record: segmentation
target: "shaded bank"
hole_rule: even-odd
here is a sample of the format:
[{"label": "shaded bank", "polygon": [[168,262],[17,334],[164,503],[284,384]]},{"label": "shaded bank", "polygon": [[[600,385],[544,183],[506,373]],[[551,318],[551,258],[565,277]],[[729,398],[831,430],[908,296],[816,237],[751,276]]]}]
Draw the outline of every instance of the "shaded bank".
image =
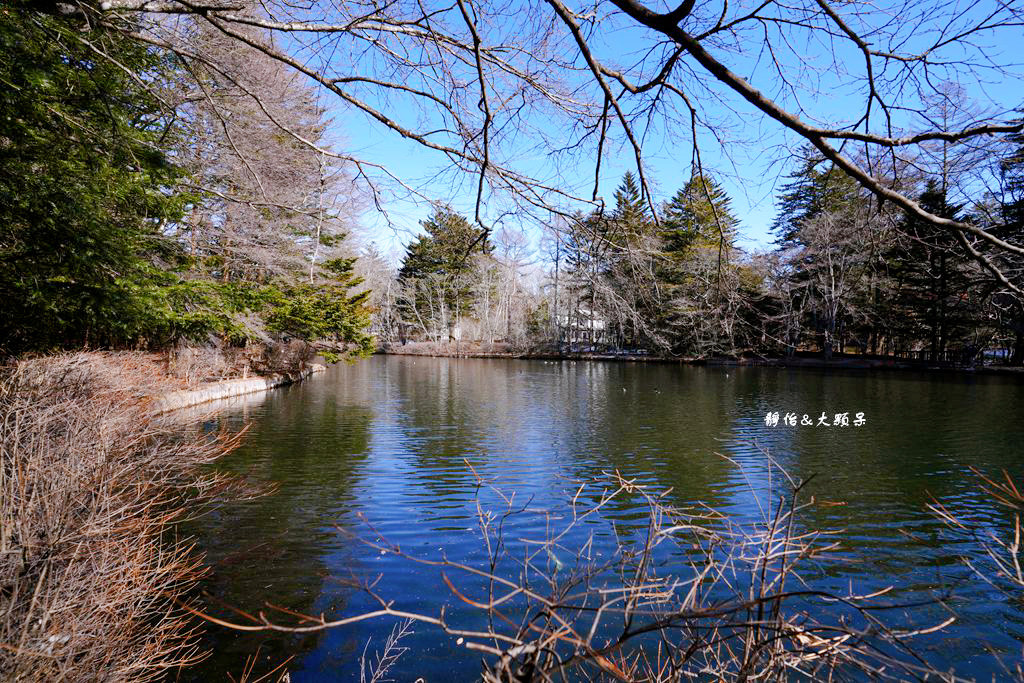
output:
[{"label": "shaded bank", "polygon": [[184,434],[174,419],[162,419],[160,413],[220,396],[263,390],[310,375],[313,371],[219,382],[197,382],[204,373],[173,374],[164,355],[124,352],[63,354],[19,361],[0,368],[0,679],[31,681],[141,681],[161,679],[167,671],[201,659],[195,622],[182,599],[206,570],[189,542],[176,537],[173,525],[213,501],[253,495],[259,490],[246,488],[238,478],[214,475],[199,468],[228,454],[240,443],[241,431]]}]

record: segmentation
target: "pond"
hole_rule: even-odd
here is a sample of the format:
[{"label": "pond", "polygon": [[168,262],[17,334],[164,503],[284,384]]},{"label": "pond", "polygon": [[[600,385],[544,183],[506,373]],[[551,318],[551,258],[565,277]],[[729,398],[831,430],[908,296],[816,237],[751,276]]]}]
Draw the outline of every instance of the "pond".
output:
[{"label": "pond", "polygon": [[[917,604],[883,615],[900,627],[931,627],[955,612],[957,620],[941,632],[917,637],[913,645],[930,663],[972,678],[990,679],[1019,662],[1024,641],[1024,602],[976,579],[959,558],[980,551],[974,540],[950,532],[926,506],[935,499],[983,531],[1007,527],[1013,514],[984,494],[972,469],[1024,481],[1024,383],[1013,377],[915,372],[833,372],[799,369],[601,362],[456,359],[379,355],[353,365],[339,366],[300,384],[240,402],[205,424],[206,428],[250,426],[243,446],[217,468],[277,487],[274,493],[253,500],[229,502],[181,527],[182,534],[193,536],[213,570],[203,584],[210,613],[243,622],[228,606],[253,614],[270,604],[331,619],[360,614],[378,605],[353,583],[375,581],[373,590],[398,608],[435,616],[445,604],[452,624],[469,608],[444,584],[440,571],[360,540],[398,544],[407,555],[484,565],[488,553],[477,525],[477,500],[487,509],[502,503],[489,487],[477,487],[482,477],[529,508],[506,529],[510,549],[524,538],[540,538],[560,521],[534,511],[565,510],[580,482],[598,490],[615,470],[666,495],[672,506],[706,505],[741,523],[755,521],[786,483],[773,462],[795,480],[807,480],[800,497],[815,502],[800,513],[800,529],[836,530],[839,546],[828,559],[811,562],[803,578],[815,589],[866,593],[892,586],[884,604]],[[310,634],[248,634],[209,625],[202,642],[214,655],[177,679],[203,681],[237,679],[248,657],[255,657],[257,675],[285,662],[293,682],[359,680],[361,656],[381,651],[397,620],[381,618]],[[471,680],[479,673],[481,656],[432,625],[416,624],[400,644],[407,649],[387,675],[393,680]],[[601,511],[602,520],[643,527],[646,518],[626,500]],[[847,413],[848,426],[832,425],[836,414]],[[766,424],[766,415],[778,412],[778,424]],[[594,533],[606,541],[612,533],[603,527]],[[799,416],[796,427],[786,423],[788,412]],[[816,426],[823,412],[830,426]],[[806,413],[814,425],[798,424]]]}]

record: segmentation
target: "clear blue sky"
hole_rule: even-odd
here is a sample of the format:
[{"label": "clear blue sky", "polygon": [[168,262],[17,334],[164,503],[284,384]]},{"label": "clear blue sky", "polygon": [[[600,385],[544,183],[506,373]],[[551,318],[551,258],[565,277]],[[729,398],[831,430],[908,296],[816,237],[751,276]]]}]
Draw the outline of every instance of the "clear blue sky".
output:
[{"label": "clear blue sky", "polygon": [[[710,88],[695,87],[690,94],[698,98],[706,116],[715,121],[715,136],[705,131],[699,134],[704,166],[722,183],[732,198],[733,208],[740,221],[740,244],[749,249],[768,248],[773,238],[767,230],[775,215],[774,200],[778,186],[790,168],[789,156],[802,142],[754,112],[751,106],[728,93],[712,84]],[[859,52],[838,53],[827,46],[808,41],[802,44],[791,42],[771,55],[764,51],[740,53],[711,48],[727,65],[788,107],[801,106],[813,122],[828,123],[854,121],[863,109],[865,90],[837,72],[848,64],[854,74],[863,67]],[[477,178],[444,171],[450,167],[445,156],[405,139],[362,114],[332,106],[340,148],[355,155],[386,165],[392,172],[432,197],[446,202],[472,216]],[[654,126],[646,132],[643,147],[647,172],[657,200],[668,198],[688,179],[692,153],[689,126],[680,123]],[[365,236],[397,258],[430,209],[423,202],[395,199],[386,203],[391,223],[370,209],[363,218]],[[633,63],[653,38],[645,31],[612,21],[591,44],[597,56],[609,66],[619,67]],[[984,71],[956,75],[968,99],[1004,110],[1023,105],[1019,67],[1016,79],[1006,80]],[[602,164],[601,193],[608,202],[624,171],[636,169],[632,149],[620,145],[606,149]],[[1007,62],[1014,59],[1021,36],[1019,29],[998,34],[984,33],[973,38],[990,55]],[[551,177],[551,160],[530,142],[515,150],[514,168],[541,177]],[[563,181],[585,196],[593,186],[593,155],[581,157],[577,167],[561,168]],[[799,80],[790,91],[783,90],[777,80],[766,80],[774,59]],[[413,122],[417,115],[402,110],[400,101],[384,101],[367,94],[370,104]],[[969,14],[988,11],[993,3],[953,0],[951,7]],[[531,121],[543,134],[556,134],[555,123]],[[928,14],[922,9],[922,15],[896,19],[928,23]],[[935,70],[931,78],[946,81],[950,74]],[[904,121],[896,124],[915,129],[914,122]],[[524,226],[536,236],[536,226]]]}]

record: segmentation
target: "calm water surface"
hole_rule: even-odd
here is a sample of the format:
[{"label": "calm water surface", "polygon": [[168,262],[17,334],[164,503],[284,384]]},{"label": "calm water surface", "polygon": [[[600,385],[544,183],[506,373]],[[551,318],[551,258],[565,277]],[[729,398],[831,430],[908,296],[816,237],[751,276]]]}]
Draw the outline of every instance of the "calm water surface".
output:
[{"label": "calm water surface", "polygon": [[[616,363],[443,359],[391,356],[335,368],[304,383],[232,405],[205,428],[251,424],[244,446],[217,467],[278,488],[276,493],[256,500],[231,503],[182,527],[195,538],[213,570],[203,588],[225,604],[254,613],[267,601],[300,612],[342,617],[375,607],[350,581],[381,576],[375,588],[401,608],[435,614],[446,604],[454,621],[464,612],[434,571],[351,539],[383,537],[415,555],[481,563],[485,555],[475,521],[476,470],[536,509],[562,510],[579,481],[598,482],[612,468],[661,488],[670,488],[673,504],[705,503],[740,520],[754,519],[771,486],[768,453],[796,479],[811,479],[804,492],[818,501],[801,517],[804,528],[842,529],[836,560],[811,566],[807,579],[816,587],[867,592],[893,584],[896,600],[932,596],[936,586],[954,584],[949,606],[961,616],[944,633],[919,639],[918,646],[933,662],[979,680],[1000,676],[998,659],[1015,666],[1024,643],[1024,602],[1007,599],[969,576],[957,557],[974,550],[970,542],[952,539],[925,509],[933,497],[985,526],[1006,525],[1007,513],[980,495],[971,467],[1024,479],[1024,382],[1004,377],[902,373],[845,373],[773,368],[726,368]],[[240,673],[247,657],[259,652],[258,672],[294,656],[288,665],[292,682],[358,680],[360,653],[379,649],[394,622],[382,619],[306,636],[247,635],[211,626],[203,643],[215,654],[181,679],[218,682]],[[403,644],[411,649],[390,673],[394,680],[472,680],[481,659],[435,629],[418,625]],[[765,426],[768,411],[803,414],[865,413],[866,425],[842,428]],[[888,615],[897,625],[938,623],[948,615],[943,606],[933,605]],[[525,515],[511,526],[511,537],[543,536],[544,516]],[[605,516],[627,526],[638,521],[637,510],[624,501]],[[211,612],[231,614],[211,601]]]}]

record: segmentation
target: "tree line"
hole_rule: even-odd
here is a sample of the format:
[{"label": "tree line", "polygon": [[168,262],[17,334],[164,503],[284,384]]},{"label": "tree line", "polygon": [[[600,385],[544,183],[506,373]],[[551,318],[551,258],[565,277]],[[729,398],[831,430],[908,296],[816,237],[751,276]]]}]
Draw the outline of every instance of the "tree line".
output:
[{"label": "tree line", "polygon": [[[485,41],[483,17],[505,10],[470,3],[472,12],[439,10],[421,23],[422,6],[378,5],[339,24],[304,16],[301,8],[142,3],[127,0],[100,4],[3,3],[0,18],[0,151],[2,214],[0,293],[8,304],[0,345],[5,354],[70,346],[160,346],[179,340],[267,341],[290,338],[329,340],[338,349],[370,351],[370,327],[382,340],[470,338],[533,347],[629,349],[672,355],[792,354],[807,349],[968,360],[986,347],[1005,346],[1021,362],[1021,121],[1002,112],[971,112],[948,81],[929,94],[901,104],[906,88],[883,93],[871,67],[864,75],[882,112],[907,112],[903,127],[874,132],[869,112],[859,126],[816,127],[751,88],[704,48],[753,20],[835,38],[843,13],[824,2],[802,13],[779,6],[776,16],[705,16],[686,4],[675,13],[653,14],[631,1],[614,2],[617,19],[637,22],[675,52],[651,51],[659,76],[645,83],[610,67],[589,49],[584,28],[603,29],[605,24],[548,0],[555,23],[520,27],[523,36],[539,32],[536,50],[507,50],[503,40]],[[383,203],[385,168],[336,150],[324,94],[480,176],[471,218],[439,204],[393,278],[373,250],[359,254],[348,234],[364,202]],[[688,98],[679,70],[684,61],[793,131],[807,143],[779,200],[778,249],[756,254],[737,245],[737,220],[724,189],[701,164],[696,130],[715,118]],[[585,135],[565,148],[545,139],[543,148],[554,159],[596,137],[594,197],[576,197],[514,169],[498,152],[531,111],[547,107]],[[653,197],[631,121],[655,112],[658,97],[681,98],[692,124],[693,161],[689,179],[665,202]],[[636,153],[637,172],[624,178],[609,208],[598,200],[597,178],[616,124]],[[521,234],[488,223],[488,208],[528,222],[550,218],[540,265]],[[412,127],[390,110],[407,99],[437,108]],[[580,99],[588,84],[576,78],[582,58],[604,96],[593,101]],[[399,57],[424,43],[445,46],[436,62]],[[980,25],[991,31],[1013,28],[1016,14],[1008,8]],[[369,33],[388,37],[347,58],[343,43],[365,41]],[[960,38],[911,32],[910,38],[935,39],[937,51]],[[893,54],[867,50],[867,62],[895,63]],[[564,28],[577,47],[549,39]],[[985,51],[949,65],[969,69]],[[926,122],[920,132],[903,134],[918,119]]]},{"label": "tree line", "polygon": [[348,234],[359,206],[348,166],[326,153],[328,118],[313,89],[279,63],[186,18],[193,46],[219,58],[214,62],[187,61],[111,32],[83,29],[19,5],[4,4],[0,14],[0,203],[0,296],[5,301],[0,350],[11,354],[68,347],[163,346],[180,341],[268,342],[291,338],[326,341],[328,355],[370,351],[369,313]]},{"label": "tree line", "polygon": [[[503,341],[520,350],[626,352],[693,357],[752,355],[780,357],[813,350],[828,359],[839,353],[910,358],[935,362],[974,363],[988,349],[999,349],[1012,364],[1024,363],[1024,308],[955,240],[955,235],[877,198],[838,167],[806,148],[778,194],[773,249],[749,252],[738,244],[739,221],[721,184],[695,165],[688,180],[661,207],[656,221],[633,173],[625,173],[608,210],[575,215],[548,226],[541,250],[542,267],[526,278],[523,269],[537,258],[527,250],[497,253],[489,236],[449,207],[440,205],[422,225],[426,232],[409,246],[386,299],[375,302],[375,328],[384,341]],[[898,182],[931,214],[987,228],[1011,240],[1021,237],[1024,208],[1024,138],[1020,134],[1006,136],[987,159],[998,168],[999,187],[982,187],[969,205],[951,202],[951,165],[936,173],[908,173]],[[1020,275],[1022,260],[1006,255],[998,265],[1005,272]]]}]

